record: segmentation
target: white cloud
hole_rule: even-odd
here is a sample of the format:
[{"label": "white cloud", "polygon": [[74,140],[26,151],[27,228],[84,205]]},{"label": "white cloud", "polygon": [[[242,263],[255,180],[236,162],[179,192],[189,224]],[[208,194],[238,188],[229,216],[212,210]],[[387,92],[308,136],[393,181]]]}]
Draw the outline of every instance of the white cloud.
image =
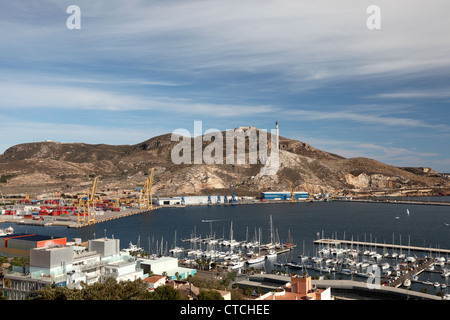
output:
[{"label": "white cloud", "polygon": [[390,117],[377,114],[373,114],[360,112],[360,113],[345,111],[332,111],[328,110],[324,111],[317,111],[297,109],[295,110],[286,111],[285,114],[292,116],[298,117],[299,120],[318,121],[328,120],[333,121],[350,121],[360,123],[377,125],[388,126],[415,127],[434,128],[439,127],[434,124],[430,124],[418,119],[410,118]]},{"label": "white cloud", "polygon": [[77,110],[82,109],[86,109],[112,111],[137,111],[142,110],[166,112],[167,113],[180,113],[194,115],[213,115],[219,118],[226,117],[245,116],[259,114],[265,114],[276,111],[276,108],[269,105],[258,105],[254,106],[233,104],[219,104],[199,102],[184,98],[156,97],[151,97],[98,90],[67,86],[56,86],[32,84],[12,83],[0,83],[0,109],[19,108],[38,108],[71,109]]},{"label": "white cloud", "polygon": [[377,98],[382,98],[401,99],[405,99],[428,98],[450,98],[450,88],[445,88],[439,89],[435,89],[425,90],[421,90],[417,89],[408,91],[402,91],[387,93],[382,93],[375,95],[370,97]]},{"label": "white cloud", "polygon": [[[407,128],[410,133],[427,133],[449,128],[448,124],[436,125],[418,112],[409,114],[398,108],[388,112],[388,106],[368,110],[355,104],[342,107],[344,101],[356,101],[359,97],[382,98],[449,98],[444,90],[415,88],[415,79],[428,84],[422,76],[448,75],[450,63],[450,40],[448,36],[450,4],[447,0],[434,0],[432,4],[421,0],[376,0],[381,9],[381,30],[368,30],[366,26],[366,8],[373,2],[356,0],[243,0],[95,1],[77,0],[82,16],[82,30],[69,32],[66,27],[66,7],[73,3],[67,0],[45,0],[33,5],[18,1],[7,2],[0,15],[1,59],[6,62],[0,69],[0,111],[12,108],[53,108],[63,117],[66,110],[110,110],[111,120],[115,111],[131,111],[140,116],[144,112],[172,113],[181,122],[189,115],[214,119],[214,126],[226,120],[226,124],[252,121],[257,117],[267,119],[275,117],[295,121],[311,121],[322,126],[323,133],[333,136],[327,124],[345,131],[345,125],[363,124],[369,129],[360,134],[380,146],[368,131],[397,130],[403,137]],[[313,93],[322,103],[336,98],[336,108],[322,111],[309,99],[307,108],[288,108],[288,103],[312,98],[297,93]],[[367,146],[358,150],[369,155],[401,154],[401,150],[371,148]],[[398,88],[396,84],[412,86],[407,90]],[[350,81],[356,88],[346,86]],[[388,85],[391,90],[379,89]]]},{"label": "white cloud", "polygon": [[[435,0],[432,5],[420,0],[376,1],[382,11],[382,29],[374,32],[366,28],[366,9],[370,3],[353,0],[334,1],[328,0],[309,1],[305,0],[251,0],[243,1],[201,0],[197,1],[112,1],[78,2],[85,20],[80,34],[68,33],[63,24],[61,29],[38,25],[25,27],[19,22],[9,25],[9,29],[14,28],[14,37],[8,39],[15,42],[25,39],[36,44],[47,37],[50,48],[36,48],[47,52],[54,48],[60,58],[72,53],[81,61],[98,60],[104,55],[110,59],[124,61],[132,58],[144,68],[153,62],[161,63],[166,69],[181,70],[188,72],[229,70],[258,72],[265,71],[279,72],[291,80],[314,80],[339,79],[360,75],[372,75],[423,72],[430,69],[437,70],[450,64],[450,40],[447,34],[449,23],[447,17],[448,0]],[[64,5],[57,1],[51,1],[64,13]],[[30,29],[36,36],[42,28],[43,36],[28,37]],[[2,34],[7,36],[8,28],[3,28]],[[71,40],[76,46],[70,47]]]}]

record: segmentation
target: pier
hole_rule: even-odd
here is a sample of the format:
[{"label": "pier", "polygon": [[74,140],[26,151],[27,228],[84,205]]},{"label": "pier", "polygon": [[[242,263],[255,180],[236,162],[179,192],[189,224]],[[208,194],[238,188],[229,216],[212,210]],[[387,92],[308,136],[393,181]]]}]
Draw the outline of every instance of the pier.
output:
[{"label": "pier", "polygon": [[[413,263],[408,264],[408,265],[406,273],[389,283],[389,286],[394,287],[399,287],[404,284],[407,280],[411,281],[412,278],[418,275],[427,269],[431,266],[436,262],[436,261],[437,260],[428,258],[429,259],[420,259],[417,261]],[[389,277],[385,277],[383,281],[385,281],[389,279]]]},{"label": "pier", "polygon": [[337,246],[345,245],[350,246],[355,248],[358,247],[366,247],[383,248],[387,249],[411,251],[426,252],[442,254],[450,254],[450,249],[444,249],[428,247],[411,246],[407,245],[391,244],[371,242],[365,242],[349,240],[324,239],[323,239],[314,240],[314,244],[330,246],[334,246],[339,247]]},{"label": "pier", "polygon": [[42,219],[34,220],[36,219],[24,219],[23,216],[14,215],[8,216],[1,216],[0,223],[14,223],[22,225],[26,225],[41,226],[45,227],[50,226],[63,226],[69,228],[80,228],[116,219],[118,219],[133,215],[151,212],[161,207],[153,207],[152,210],[145,209],[131,208],[116,212],[102,212],[102,214],[96,214],[95,221],[88,222],[86,221],[82,221],[78,222],[78,217],[76,216],[61,217],[47,216],[33,216],[36,217],[42,217]]}]

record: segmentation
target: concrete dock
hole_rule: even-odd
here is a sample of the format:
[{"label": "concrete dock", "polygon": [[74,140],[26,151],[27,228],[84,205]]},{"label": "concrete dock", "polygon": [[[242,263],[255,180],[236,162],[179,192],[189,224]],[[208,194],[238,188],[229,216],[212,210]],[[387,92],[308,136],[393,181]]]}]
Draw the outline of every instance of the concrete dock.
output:
[{"label": "concrete dock", "polygon": [[[16,215],[4,215],[0,216],[0,223],[13,223],[22,225],[47,226],[64,226],[70,228],[80,228],[85,227],[90,225],[104,222],[129,216],[144,213],[150,213],[154,210],[156,210],[161,207],[153,207],[153,210],[134,208],[128,208],[124,210],[115,212],[113,211],[105,211],[100,214],[96,214],[95,220],[88,223],[87,221],[87,217],[84,217],[86,221],[82,221],[78,222],[78,216],[74,215],[64,217],[52,216],[32,216],[37,219],[25,219],[24,216]],[[41,219],[43,220],[38,220],[37,218]]]}]

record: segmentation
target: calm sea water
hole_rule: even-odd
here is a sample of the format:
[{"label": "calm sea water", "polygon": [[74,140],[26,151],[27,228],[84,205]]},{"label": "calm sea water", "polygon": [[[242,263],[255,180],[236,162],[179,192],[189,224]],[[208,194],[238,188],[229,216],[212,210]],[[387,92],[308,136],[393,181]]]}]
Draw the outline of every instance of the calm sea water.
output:
[{"label": "calm sea water", "polygon": [[[233,229],[233,238],[240,242],[247,239],[247,233],[250,241],[255,234],[255,230],[261,230],[263,244],[270,241],[270,217],[272,217],[273,229],[282,242],[288,242],[288,235],[297,246],[290,254],[289,259],[298,260],[298,254],[315,255],[313,241],[323,236],[349,240],[370,241],[382,243],[410,244],[415,246],[450,249],[450,228],[444,225],[450,222],[450,207],[445,206],[342,202],[336,201],[330,202],[300,203],[290,204],[219,205],[179,208],[162,208],[148,213],[144,213],[93,225],[78,229],[72,229],[64,227],[45,227],[18,225],[12,224],[16,232],[29,232],[47,235],[62,236],[68,239],[79,238],[83,241],[106,236],[120,239],[121,248],[127,248],[130,242],[137,243],[147,251],[154,252],[156,244],[162,242],[169,248],[173,247],[176,233],[177,245],[189,248],[190,243],[180,241],[192,237],[194,230],[197,236],[205,237],[212,233],[217,238],[224,237],[229,240],[231,225]],[[0,229],[11,225],[2,223]],[[266,262],[266,270],[272,266]],[[279,255],[279,259],[288,259]],[[408,208],[410,215],[406,214]]]},{"label": "calm sea water", "polygon": [[[444,225],[450,222],[450,206],[414,205],[374,203],[335,202],[296,203],[290,204],[219,205],[178,208],[163,208],[149,212],[109,221],[78,229],[62,227],[44,227],[13,224],[15,232],[30,232],[47,235],[63,236],[69,239],[80,238],[84,241],[105,236],[119,238],[122,248],[128,247],[130,241],[136,244],[139,238],[141,246],[148,251],[149,238],[151,243],[162,240],[172,246],[175,239],[175,230],[178,245],[183,245],[181,239],[190,238],[195,230],[197,236],[205,237],[212,232],[216,238],[229,238],[232,222],[234,239],[239,241],[245,240],[248,232],[250,238],[254,236],[256,229],[261,229],[263,243],[269,242],[270,230],[270,216],[272,216],[273,228],[282,241],[287,241],[289,233],[293,242],[297,244],[296,253],[303,253],[303,242],[307,251],[312,251],[312,241],[323,236],[341,239],[393,243],[393,237],[396,244],[408,245],[408,239],[411,245],[438,248],[450,248],[450,228]],[[0,228],[5,228],[11,224],[3,223]],[[408,208],[410,215],[405,214]]]},{"label": "calm sea water", "polygon": [[[407,245],[409,238],[411,245],[438,248],[450,248],[450,228],[443,225],[450,222],[450,207],[442,206],[371,203],[334,202],[325,202],[282,204],[228,205],[197,206],[182,208],[163,208],[149,212],[109,221],[78,229],[62,227],[44,227],[13,224],[15,232],[30,232],[47,235],[63,236],[69,239],[80,238],[84,241],[105,236],[118,238],[123,248],[127,247],[131,240],[135,245],[139,238],[141,246],[148,250],[148,239],[167,241],[172,247],[177,232],[177,244],[182,246],[181,239],[190,238],[195,229],[197,236],[205,237],[213,232],[216,238],[229,238],[232,222],[234,239],[245,240],[248,232],[250,237],[254,237],[255,229],[261,229],[263,243],[268,242],[270,234],[270,216],[272,216],[273,229],[283,241],[288,241],[288,234],[298,246],[296,251],[303,251],[303,241],[307,250],[312,250],[312,241],[322,236],[350,240],[368,241],[392,243],[393,239],[396,244]],[[9,223],[2,223],[0,228],[8,227]],[[410,215],[405,214],[408,208]]]}]

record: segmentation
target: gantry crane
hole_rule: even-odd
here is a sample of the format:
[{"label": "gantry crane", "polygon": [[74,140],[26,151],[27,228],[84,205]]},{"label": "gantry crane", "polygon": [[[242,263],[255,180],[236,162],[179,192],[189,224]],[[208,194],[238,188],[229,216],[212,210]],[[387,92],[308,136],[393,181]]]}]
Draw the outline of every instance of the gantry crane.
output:
[{"label": "gantry crane", "polygon": [[152,210],[153,209],[152,202],[152,194],[151,189],[153,181],[154,168],[152,168],[151,171],[150,177],[146,179],[144,186],[140,191],[140,195],[139,202],[140,209]]},{"label": "gantry crane", "polygon": [[224,196],[224,203],[228,203],[228,198],[225,192],[224,188],[222,188],[222,189]]},{"label": "gantry crane", "polygon": [[96,216],[95,209],[96,203],[98,199],[95,197],[98,180],[98,177],[95,177],[93,185],[89,190],[87,203],[88,219],[87,223],[91,223],[95,222]]},{"label": "gantry crane", "polygon": [[181,200],[181,204],[184,205],[185,205],[185,201],[184,196],[180,196],[177,192],[177,194],[180,198]]},{"label": "gantry crane", "polygon": [[206,189],[208,200],[208,204],[212,204],[212,200],[210,195],[208,189]]},{"label": "gantry crane", "polygon": [[290,195],[289,202],[293,203],[297,201],[297,199],[296,199],[294,191],[292,186],[292,182],[290,181],[289,180],[290,193],[291,197]]},{"label": "gantry crane", "polygon": [[221,201],[221,197],[219,193],[216,188],[215,189],[217,196],[217,202],[220,203]]},{"label": "gantry crane", "polygon": [[313,202],[314,200],[314,198],[312,194],[311,189],[309,185],[308,181],[306,181],[306,190],[308,194],[308,196],[305,201],[308,202]]},{"label": "gantry crane", "polygon": [[[94,181],[92,186],[86,190],[86,194],[79,199],[78,206],[78,216],[77,223],[84,222],[90,223],[95,222],[96,217],[95,210],[96,203],[98,199],[95,197],[98,180],[98,177],[95,177]],[[87,216],[87,222],[86,219],[86,214]]]},{"label": "gantry crane", "polygon": [[231,202],[233,203],[237,202],[237,200],[231,184],[230,183],[231,198]]}]

